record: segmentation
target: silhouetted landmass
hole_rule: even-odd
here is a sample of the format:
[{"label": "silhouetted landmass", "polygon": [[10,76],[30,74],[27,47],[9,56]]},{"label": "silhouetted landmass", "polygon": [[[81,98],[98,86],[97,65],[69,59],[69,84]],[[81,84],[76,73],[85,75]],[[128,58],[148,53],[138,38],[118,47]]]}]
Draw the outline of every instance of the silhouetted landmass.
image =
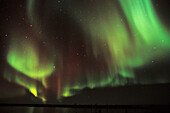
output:
[{"label": "silhouetted landmass", "polygon": [[63,101],[64,104],[88,104],[109,105],[150,105],[159,105],[170,104],[170,84],[160,84],[156,85],[136,85],[128,86],[114,87],[98,88],[92,89],[86,88],[79,92],[80,93],[76,95],[71,97],[64,98]]},{"label": "silhouetted landmass", "polygon": [[[92,89],[86,88],[84,89],[79,91],[76,95],[69,97],[63,98],[62,102],[60,103],[53,97],[51,95],[48,97],[47,98],[47,104],[55,104],[72,105],[76,105],[74,104],[81,105],[170,105],[170,84],[160,84],[156,85],[136,85],[126,86],[114,87],[96,88]],[[1,98],[0,100],[0,104],[7,104],[5,103],[12,104],[42,104],[41,99],[34,97],[28,90],[27,93],[23,96],[14,97],[8,98]]]}]

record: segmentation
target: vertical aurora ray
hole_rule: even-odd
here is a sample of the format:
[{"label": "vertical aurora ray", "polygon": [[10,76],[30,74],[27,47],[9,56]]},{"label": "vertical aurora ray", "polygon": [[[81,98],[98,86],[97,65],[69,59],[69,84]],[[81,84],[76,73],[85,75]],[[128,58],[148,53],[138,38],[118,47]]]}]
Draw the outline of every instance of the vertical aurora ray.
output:
[{"label": "vertical aurora ray", "polygon": [[[170,43],[170,40],[169,35],[165,28],[163,28],[163,27],[159,21],[155,13],[152,5],[150,0],[144,0],[134,1],[136,0],[128,1],[130,0],[125,1],[121,0],[120,2],[122,7],[123,8],[130,25],[130,27],[136,40],[136,46],[137,50],[139,50],[135,53],[139,54],[139,55],[145,64],[147,62],[152,58],[160,58],[165,53],[168,51]],[[144,54],[139,52],[138,51],[143,51],[145,47],[146,50]],[[145,46],[144,48],[141,47]],[[146,46],[142,45],[145,44],[145,45]],[[155,49],[157,50],[152,50]],[[141,43],[142,41],[143,43]],[[139,35],[136,35],[137,34]]]},{"label": "vertical aurora ray", "polygon": [[[133,0],[129,0],[123,1],[125,0],[120,0],[121,5],[131,26],[131,30],[132,28],[134,35],[136,32],[140,33],[141,36],[144,41],[147,45],[157,45],[162,46],[164,47],[169,46],[169,36],[167,32],[160,23],[154,11],[153,7],[151,3],[151,0],[138,0],[140,1]],[[162,42],[163,40],[163,44]]]},{"label": "vertical aurora ray", "polygon": [[27,12],[28,16],[31,20],[32,22],[32,18],[30,17],[33,17],[33,10],[34,0],[28,0],[27,3]]}]

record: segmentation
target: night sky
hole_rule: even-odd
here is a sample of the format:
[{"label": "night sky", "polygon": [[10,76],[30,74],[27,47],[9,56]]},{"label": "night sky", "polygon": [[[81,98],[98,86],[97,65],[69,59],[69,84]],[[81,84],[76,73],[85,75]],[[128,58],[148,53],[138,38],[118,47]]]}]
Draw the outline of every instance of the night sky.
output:
[{"label": "night sky", "polygon": [[[26,98],[32,98],[35,103],[49,103],[90,104],[144,104],[148,103],[165,104],[169,103],[169,94],[170,72],[169,68],[170,62],[170,31],[169,0],[0,0],[0,92],[0,101],[9,102],[14,101],[18,99],[22,102]],[[163,99],[154,100],[159,97]]]}]

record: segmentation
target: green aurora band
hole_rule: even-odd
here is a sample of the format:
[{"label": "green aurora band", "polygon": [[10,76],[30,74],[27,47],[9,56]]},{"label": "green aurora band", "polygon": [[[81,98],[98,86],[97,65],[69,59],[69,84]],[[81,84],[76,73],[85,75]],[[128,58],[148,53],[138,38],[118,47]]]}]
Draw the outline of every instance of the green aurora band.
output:
[{"label": "green aurora band", "polygon": [[48,62],[50,60],[44,59],[42,59],[42,56],[39,56],[38,51],[34,45],[31,42],[27,41],[18,41],[12,40],[10,46],[9,51],[7,57],[7,59],[8,63],[18,71],[32,78],[44,78],[44,77],[49,75],[53,72],[54,68],[53,67],[53,63],[52,61]]},{"label": "green aurora band", "polygon": [[[119,2],[122,9],[122,12],[114,5],[113,1],[103,0],[103,6],[98,8],[94,11],[87,12],[83,11],[81,15],[74,14],[76,7],[75,7],[70,11],[76,21],[79,21],[79,24],[83,27],[84,31],[89,37],[86,44],[89,45],[89,41],[90,39],[93,49],[93,53],[96,58],[97,59],[100,54],[103,54],[109,68],[108,74],[100,72],[98,79],[96,81],[96,76],[93,76],[94,73],[87,72],[81,75],[87,79],[86,83],[81,82],[82,78],[72,78],[77,80],[73,84],[71,78],[70,83],[61,86],[62,91],[60,95],[66,97],[75,94],[69,91],[72,89],[82,89],[86,87],[92,88],[99,87],[112,86],[123,85],[127,83],[126,78],[130,78],[135,79],[134,68],[139,67],[150,64],[155,59],[161,59],[162,56],[166,56],[167,52],[170,48],[170,40],[169,35],[165,28],[161,24],[158,19],[155,13],[154,9],[150,0],[120,0]],[[55,63],[53,59],[47,62],[42,61],[39,55],[38,48],[32,42],[18,43],[18,40],[13,39],[10,44],[9,50],[7,54],[7,61],[13,68],[27,76],[34,79],[44,79],[48,76],[55,72],[53,66]],[[33,12],[34,0],[29,0],[27,9],[28,15],[33,16]],[[20,81],[17,83],[27,88],[37,97],[36,86],[28,86]],[[121,75],[124,79],[120,80],[118,79],[118,75]],[[82,17],[85,21],[81,22],[78,20]],[[106,50],[108,49],[111,55],[109,56]],[[105,42],[107,47],[102,46]],[[122,17],[123,12],[126,17]],[[30,19],[32,23],[32,16]],[[111,56],[111,59],[108,58]],[[95,19],[93,20],[93,16]]]}]

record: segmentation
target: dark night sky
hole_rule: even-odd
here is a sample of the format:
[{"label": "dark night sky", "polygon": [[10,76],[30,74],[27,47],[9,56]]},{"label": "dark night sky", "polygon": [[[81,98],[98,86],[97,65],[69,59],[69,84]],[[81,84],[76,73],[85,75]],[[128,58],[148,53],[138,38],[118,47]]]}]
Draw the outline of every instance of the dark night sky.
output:
[{"label": "dark night sky", "polygon": [[[55,68],[57,69],[56,73],[63,76],[54,76],[57,74],[52,74],[45,79],[49,87],[47,89],[43,89],[46,97],[49,103],[56,103],[58,94],[61,88],[65,87],[65,84],[73,85],[77,80],[82,81],[78,84],[88,83],[88,79],[84,76],[82,78],[82,74],[92,73],[97,80],[101,80],[97,75],[104,73],[108,74],[109,68],[108,63],[108,59],[112,59],[108,55],[106,60],[104,53],[108,53],[109,49],[103,49],[107,51],[101,53],[97,59],[93,53],[93,45],[91,41],[85,39],[89,36],[84,33],[81,25],[70,16],[69,10],[74,9],[70,1],[64,0],[49,0],[48,2],[45,0],[36,0],[35,10],[34,12],[38,21],[33,23],[37,24],[35,29],[27,13],[27,4],[26,0],[0,0],[0,93],[0,103],[6,102],[7,103],[16,103],[14,102],[23,103],[41,103],[39,99],[34,97],[31,93],[29,93],[27,88],[16,83],[7,81],[3,76],[7,68],[12,75],[17,74],[21,75],[23,81],[27,84],[35,83],[37,87],[43,87],[43,83],[15,70],[13,67],[10,67],[6,59],[8,49],[11,38],[14,34],[19,34],[18,36],[30,37],[31,42],[35,43],[36,47],[39,48],[39,52],[43,62],[54,57],[56,62],[62,62],[59,64],[55,64]],[[63,98],[62,103],[67,104],[131,104],[170,104],[170,91],[169,87],[170,79],[169,75],[170,75],[169,67],[170,63],[169,57],[165,57],[165,59],[156,61],[148,65],[139,68],[135,67],[134,71],[135,75],[135,82],[130,78],[127,77],[126,82],[123,86],[113,87],[108,86],[93,88],[95,89],[86,88],[79,90],[75,90],[72,92],[77,92],[75,96]],[[170,26],[169,3],[170,5],[170,0],[153,0],[152,2],[156,12],[165,28],[169,30]],[[88,1],[82,0],[81,5],[89,12],[94,8],[90,5],[98,7],[99,4],[94,0],[94,4]],[[159,80],[163,80],[167,82],[163,85]],[[117,1],[115,7],[120,8]],[[40,42],[38,36],[42,36]],[[21,40],[16,37],[17,42]],[[73,0],[75,4],[79,2]],[[125,79],[120,76],[119,79]],[[59,53],[60,57],[56,57]],[[57,83],[62,81],[62,83]]]}]

